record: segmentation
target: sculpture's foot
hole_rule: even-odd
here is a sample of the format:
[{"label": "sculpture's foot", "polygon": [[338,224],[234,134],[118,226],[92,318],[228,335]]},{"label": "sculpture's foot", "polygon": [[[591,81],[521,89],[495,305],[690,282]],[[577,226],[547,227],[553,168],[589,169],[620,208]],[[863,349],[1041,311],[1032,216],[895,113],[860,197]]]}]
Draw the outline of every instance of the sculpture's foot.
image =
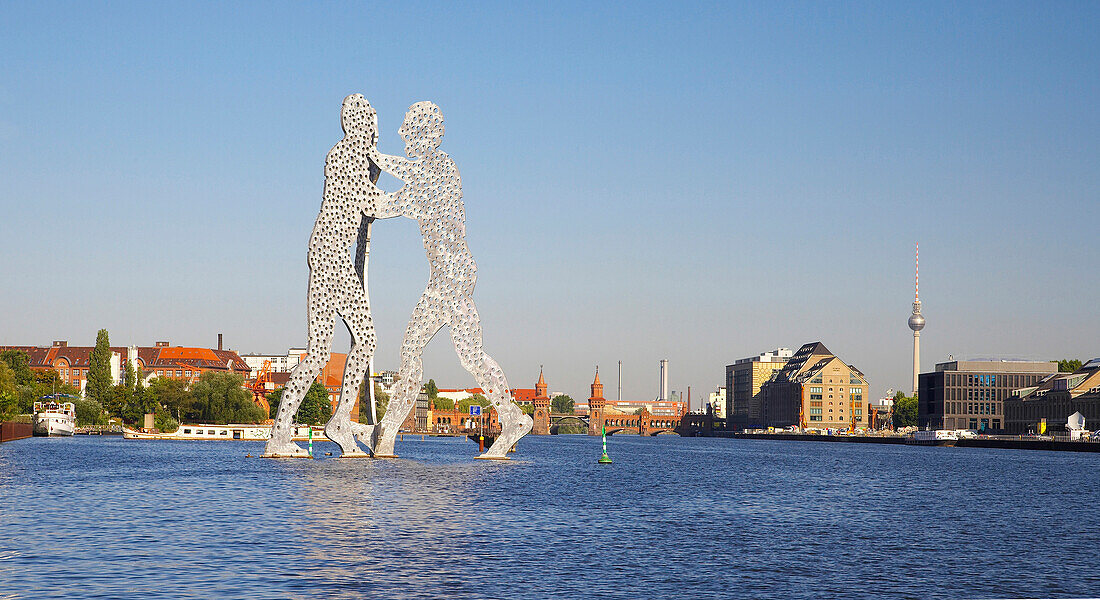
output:
[{"label": "sculpture's foot", "polygon": [[326,425],[324,431],[326,437],[332,441],[337,443],[341,448],[341,457],[353,458],[354,457],[369,457],[369,454],[363,451],[356,442],[354,432],[351,421],[346,417],[338,422],[335,416]]},{"label": "sculpture's foot", "polygon": [[352,422],[350,424],[351,430],[358,443],[361,444],[369,449],[372,449],[375,442],[374,435],[375,425]]},{"label": "sculpture's foot", "polygon": [[335,418],[326,424],[324,431],[326,437],[337,444],[341,447],[341,458],[364,458],[369,457],[369,454],[363,451],[356,442],[351,424],[350,419],[346,419],[341,423],[334,422]]},{"label": "sculpture's foot", "polygon": [[507,454],[514,445],[524,436],[532,430],[533,424],[533,420],[529,415],[523,414],[519,422],[500,434],[489,449],[477,458],[488,460],[508,460]]},{"label": "sculpture's foot", "polygon": [[291,441],[282,442],[274,440],[267,441],[262,457],[271,458],[313,458],[307,451]]},{"label": "sculpture's foot", "polygon": [[395,427],[392,434],[389,433],[387,426],[383,423],[373,426],[372,438],[375,442],[371,445],[374,458],[397,458],[394,449],[397,429]]}]

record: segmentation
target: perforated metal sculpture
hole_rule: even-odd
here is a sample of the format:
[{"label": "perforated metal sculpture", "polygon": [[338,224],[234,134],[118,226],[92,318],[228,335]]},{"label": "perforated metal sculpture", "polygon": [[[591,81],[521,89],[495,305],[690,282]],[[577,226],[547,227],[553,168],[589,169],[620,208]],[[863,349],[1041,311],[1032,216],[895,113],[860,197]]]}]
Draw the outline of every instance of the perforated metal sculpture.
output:
[{"label": "perforated metal sculpture", "polygon": [[[443,326],[449,326],[456,351],[464,368],[471,373],[496,408],[502,429],[494,444],[479,458],[504,459],[513,444],[531,430],[532,420],[512,402],[503,369],[483,350],[480,320],[472,295],[476,281],[476,265],[465,241],[465,220],[460,176],[452,159],[438,148],[445,132],[440,108],[428,101],[412,105],[399,132],[406,144],[406,157],[382,155],[376,151],[377,128],[375,111],[360,94],[345,98],[341,118],[346,136],[328,153],[324,198],[310,241],[309,330],[309,354],[290,375],[264,456],[306,456],[306,452],[291,441],[292,420],[308,388],[328,359],[336,315],[342,316],[352,335],[352,350],[347,359],[339,406],[324,432],[341,446],[344,456],[365,456],[355,440],[370,446],[375,457],[392,457],[397,431],[409,413],[421,386],[423,349]],[[374,219],[402,216],[418,220],[430,266],[430,280],[412,315],[403,340],[398,386],[381,423],[375,425],[350,422],[350,411],[374,353],[376,341],[366,293],[365,263],[368,250],[370,226]],[[380,167],[405,182],[400,190],[389,195],[376,188]],[[355,265],[351,262],[349,248],[358,236]]]},{"label": "perforated metal sculpture", "polygon": [[399,381],[386,413],[374,432],[373,452],[376,457],[392,456],[398,429],[412,409],[421,387],[423,349],[443,326],[449,326],[455,349],[463,366],[476,380],[497,411],[502,430],[494,443],[480,458],[504,459],[511,447],[532,428],[532,420],[511,401],[508,383],[501,367],[483,350],[480,320],[472,295],[476,281],[476,265],[465,240],[465,218],[460,175],[452,159],[439,149],[444,133],[443,115],[437,105],[420,101],[409,108],[399,132],[405,142],[407,158],[380,154],[372,146],[368,151],[371,161],[405,183],[399,191],[386,195],[379,207],[378,216],[402,215],[418,221],[430,267],[430,279],[412,314],[402,342]]},{"label": "perforated metal sculpture", "polygon": [[[341,446],[343,456],[370,456],[358,447],[353,436],[370,437],[370,427],[351,421],[350,414],[374,354],[376,339],[365,287],[365,271],[371,223],[383,193],[374,186],[381,171],[367,159],[367,150],[377,142],[377,121],[375,111],[362,95],[355,94],[344,99],[341,114],[345,137],[336,144],[326,157],[323,201],[309,241],[308,261],[310,270],[308,294],[308,354],[293,371],[282,395],[271,436],[265,447],[264,457],[307,457],[307,452],[292,441],[293,419],[309,388],[329,359],[336,317],[341,316],[351,335],[352,344],[345,366],[339,404],[325,427],[325,435]],[[355,262],[351,259],[350,247],[357,243]]]}]

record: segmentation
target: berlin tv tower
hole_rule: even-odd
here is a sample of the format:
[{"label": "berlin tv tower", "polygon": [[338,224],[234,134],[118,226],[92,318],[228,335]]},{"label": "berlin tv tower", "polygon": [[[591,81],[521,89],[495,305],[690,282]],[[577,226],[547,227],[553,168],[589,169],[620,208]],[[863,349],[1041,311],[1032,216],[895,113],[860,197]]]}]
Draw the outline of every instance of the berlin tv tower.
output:
[{"label": "berlin tv tower", "polygon": [[913,368],[912,393],[915,397],[918,387],[918,375],[920,367],[920,349],[919,345],[920,331],[925,327],[925,320],[921,313],[921,303],[919,299],[919,242],[916,248],[915,294],[915,298],[912,307],[912,313],[908,319],[908,326],[913,332]]}]

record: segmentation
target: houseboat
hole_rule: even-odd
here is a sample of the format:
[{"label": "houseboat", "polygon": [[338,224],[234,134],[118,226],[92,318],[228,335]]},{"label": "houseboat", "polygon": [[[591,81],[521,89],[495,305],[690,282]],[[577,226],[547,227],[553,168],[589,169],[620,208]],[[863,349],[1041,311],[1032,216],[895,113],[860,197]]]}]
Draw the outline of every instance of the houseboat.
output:
[{"label": "houseboat", "polygon": [[[265,441],[271,437],[271,425],[241,424],[215,425],[206,424],[187,424],[179,426],[176,431],[168,433],[155,433],[123,428],[124,439],[183,440],[230,440]],[[304,425],[294,425],[293,440],[298,441],[307,441],[310,436],[310,426]],[[324,438],[323,427],[312,427],[312,438],[318,440]]]},{"label": "houseboat", "polygon": [[54,401],[36,402],[33,406],[34,411],[33,422],[33,436],[73,436],[75,428],[75,405],[71,402],[61,403]]}]

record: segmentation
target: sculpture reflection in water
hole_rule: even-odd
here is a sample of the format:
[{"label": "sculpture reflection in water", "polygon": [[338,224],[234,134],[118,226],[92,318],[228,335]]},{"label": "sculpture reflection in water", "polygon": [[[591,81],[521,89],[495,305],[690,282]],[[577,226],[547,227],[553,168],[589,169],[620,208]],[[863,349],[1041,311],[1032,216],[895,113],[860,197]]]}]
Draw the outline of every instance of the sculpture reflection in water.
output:
[{"label": "sculpture reflection in water", "polygon": [[[339,405],[324,432],[341,446],[344,456],[366,456],[355,440],[367,445],[376,457],[393,457],[397,432],[414,405],[422,380],[422,353],[427,344],[443,326],[448,326],[461,363],[473,376],[497,410],[502,429],[493,445],[478,458],[504,459],[513,444],[531,430],[532,420],[512,402],[503,369],[484,350],[479,316],[472,295],[476,281],[476,265],[466,243],[461,179],[453,160],[439,148],[444,132],[442,113],[434,103],[420,102],[409,108],[399,132],[406,145],[406,157],[383,155],[376,150],[377,124],[375,111],[360,94],[345,98],[341,117],[346,136],[328,153],[324,197],[310,242],[309,341],[307,357],[294,370],[284,392],[265,457],[307,456],[290,438],[293,417],[310,384],[327,361],[336,315],[342,316],[352,336],[352,350],[348,355]],[[418,221],[430,267],[429,281],[411,316],[402,343],[398,385],[383,420],[378,425],[351,422],[350,412],[374,352],[376,341],[365,289],[365,259],[372,220],[404,216]],[[376,187],[379,167],[405,183],[394,193],[384,193]],[[350,245],[358,240],[356,264],[350,261]]]}]

